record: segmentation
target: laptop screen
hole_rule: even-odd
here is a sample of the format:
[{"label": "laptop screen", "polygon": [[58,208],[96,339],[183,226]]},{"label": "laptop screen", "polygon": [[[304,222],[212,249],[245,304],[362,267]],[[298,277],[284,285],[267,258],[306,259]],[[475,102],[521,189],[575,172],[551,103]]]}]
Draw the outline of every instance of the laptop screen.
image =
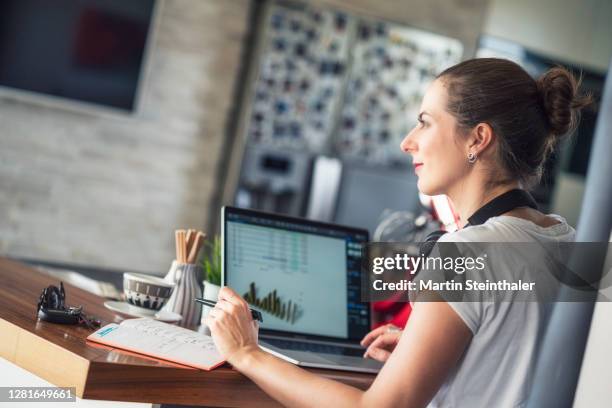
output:
[{"label": "laptop screen", "polygon": [[263,314],[262,332],[287,334],[319,336],[323,338],[354,340],[360,339],[370,330],[370,310],[368,304],[360,302],[360,283],[361,249],[368,239],[368,231],[262,212],[231,207],[223,207],[223,245],[224,284],[234,289]]}]

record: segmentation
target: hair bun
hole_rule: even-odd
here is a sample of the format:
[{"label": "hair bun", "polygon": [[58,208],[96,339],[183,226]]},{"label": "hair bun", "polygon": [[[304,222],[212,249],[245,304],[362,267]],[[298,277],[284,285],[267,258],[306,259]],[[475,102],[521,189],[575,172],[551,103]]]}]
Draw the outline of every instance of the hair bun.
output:
[{"label": "hair bun", "polygon": [[551,135],[555,137],[564,135],[574,130],[578,122],[580,109],[590,104],[592,99],[590,95],[579,95],[580,80],[577,80],[566,68],[556,67],[550,69],[540,76],[536,82],[540,94],[542,98],[543,105],[548,121],[550,127]]}]

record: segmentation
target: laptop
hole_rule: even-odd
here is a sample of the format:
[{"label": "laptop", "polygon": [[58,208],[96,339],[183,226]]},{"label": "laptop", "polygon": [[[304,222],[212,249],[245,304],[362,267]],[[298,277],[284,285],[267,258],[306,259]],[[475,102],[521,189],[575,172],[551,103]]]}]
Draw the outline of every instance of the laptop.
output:
[{"label": "laptop", "polygon": [[251,210],[227,206],[222,208],[222,284],[231,287],[243,296],[251,306],[262,312],[263,318],[259,333],[260,347],[272,354],[300,366],[361,372],[377,373],[383,365],[379,361],[362,358],[365,351],[358,343],[371,328],[370,305],[360,301],[361,248],[369,240],[366,230]]}]

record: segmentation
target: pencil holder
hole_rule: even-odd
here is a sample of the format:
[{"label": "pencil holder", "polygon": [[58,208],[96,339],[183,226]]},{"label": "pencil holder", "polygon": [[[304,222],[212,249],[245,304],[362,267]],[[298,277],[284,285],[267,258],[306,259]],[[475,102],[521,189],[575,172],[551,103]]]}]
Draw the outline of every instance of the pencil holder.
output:
[{"label": "pencil holder", "polygon": [[165,278],[167,282],[175,283],[175,289],[163,309],[169,311],[177,313],[182,315],[182,325],[189,326],[194,326],[200,324],[201,312],[201,307],[193,301],[195,297],[202,297],[201,277],[203,274],[203,270],[199,265],[193,264],[183,264],[173,261],[169,271]]}]

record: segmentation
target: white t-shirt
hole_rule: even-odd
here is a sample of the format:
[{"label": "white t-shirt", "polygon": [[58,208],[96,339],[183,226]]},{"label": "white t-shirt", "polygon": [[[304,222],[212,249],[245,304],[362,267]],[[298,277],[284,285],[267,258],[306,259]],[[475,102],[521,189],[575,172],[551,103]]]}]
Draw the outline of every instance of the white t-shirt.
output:
[{"label": "white t-shirt", "polygon": [[[471,408],[486,407],[523,407],[526,403],[529,393],[536,361],[537,352],[550,316],[551,304],[538,302],[449,302],[449,304],[471,330],[473,337],[465,353],[431,402],[429,407],[467,407]],[[561,216],[550,214],[562,223],[547,227],[541,227],[527,220],[510,216],[492,217],[484,224],[467,228],[442,236],[439,242],[560,242],[575,241],[575,231]]]}]

